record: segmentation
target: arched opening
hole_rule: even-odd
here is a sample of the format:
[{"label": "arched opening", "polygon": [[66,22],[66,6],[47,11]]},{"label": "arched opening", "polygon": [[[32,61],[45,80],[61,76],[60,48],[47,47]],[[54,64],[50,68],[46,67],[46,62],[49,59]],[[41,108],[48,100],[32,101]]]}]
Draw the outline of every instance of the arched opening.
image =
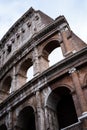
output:
[{"label": "arched opening", "polygon": [[27,82],[33,78],[33,66],[31,66],[27,71],[27,78],[26,82]]},{"label": "arched opening", "polygon": [[64,87],[60,87],[58,88],[57,88],[49,95],[47,103],[48,107],[51,108],[51,112],[52,110],[53,109],[56,113],[57,121],[58,125],[59,129],[58,127],[59,130],[75,123],[79,121],[78,120],[74,104],[72,97],[71,92],[68,88]]},{"label": "arched opening", "polygon": [[20,128],[20,130],[36,130],[35,125],[35,116],[33,108],[29,106],[26,107],[22,110],[21,111],[19,114],[18,118],[17,123],[18,128]]},{"label": "arched opening", "polygon": [[57,47],[57,48],[53,50],[50,54],[48,58],[49,62],[49,66],[51,66],[62,60],[64,58],[61,50],[61,47]]},{"label": "arched opening", "polygon": [[0,130],[7,130],[7,128],[5,124],[3,124],[0,126]]},{"label": "arched opening", "polygon": [[43,56],[46,62],[48,62],[49,66],[48,64],[49,67],[53,65],[58,62],[64,58],[62,52],[59,42],[56,40],[50,42],[44,47],[43,52]]},{"label": "arched opening", "polygon": [[24,84],[33,78],[33,68],[32,59],[28,59],[24,61],[21,65],[19,71],[19,81],[21,85],[20,86],[24,85]]},{"label": "arched opening", "polygon": [[11,86],[12,80],[11,76],[7,76],[3,82],[2,86],[2,90],[7,93],[10,93],[11,91]]}]

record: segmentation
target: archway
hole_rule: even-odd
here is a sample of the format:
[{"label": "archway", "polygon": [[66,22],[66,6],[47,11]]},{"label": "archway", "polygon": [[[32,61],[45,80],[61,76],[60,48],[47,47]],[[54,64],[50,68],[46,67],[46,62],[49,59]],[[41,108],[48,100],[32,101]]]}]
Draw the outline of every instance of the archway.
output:
[{"label": "archway", "polygon": [[77,122],[78,122],[78,120],[74,104],[73,99],[71,93],[71,91],[66,87],[61,87],[57,88],[54,90],[52,92],[49,96],[47,102],[48,107],[52,109],[51,110],[53,109],[56,113],[57,121],[59,128],[57,129],[61,129],[73,124]]},{"label": "archway", "polygon": [[7,130],[7,128],[5,124],[3,124],[0,126],[0,130]]},{"label": "archway", "polygon": [[27,82],[33,78],[33,64],[27,71],[27,77],[26,82]]},{"label": "archway", "polygon": [[64,59],[61,49],[61,47],[58,47],[55,49],[50,53],[48,58],[49,62],[49,67],[55,64],[63,59]]},{"label": "archway", "polygon": [[17,126],[21,129],[19,130],[36,130],[35,123],[35,116],[33,108],[29,106],[25,107],[24,109],[20,111],[17,122]]},{"label": "archway", "polygon": [[62,52],[59,42],[57,40],[53,40],[47,43],[47,44],[43,49],[43,56],[46,62],[48,62],[49,66],[48,64],[49,67],[60,61],[64,58]]},{"label": "archway", "polygon": [[33,68],[32,59],[29,58],[25,60],[24,59],[23,63],[21,63],[18,74],[19,78],[20,86],[24,85],[24,84],[33,78]]},{"label": "archway", "polygon": [[2,86],[2,90],[7,93],[8,93],[12,92],[9,90],[11,90],[11,86],[12,80],[11,76],[7,76],[3,82]]}]

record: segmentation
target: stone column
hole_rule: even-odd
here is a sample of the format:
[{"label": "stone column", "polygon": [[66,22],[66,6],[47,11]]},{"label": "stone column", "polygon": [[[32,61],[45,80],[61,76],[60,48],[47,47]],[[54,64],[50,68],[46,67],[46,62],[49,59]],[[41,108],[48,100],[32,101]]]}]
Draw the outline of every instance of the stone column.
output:
[{"label": "stone column", "polygon": [[[47,55],[48,57],[48,54],[46,54],[48,52],[44,52],[43,55],[41,51],[39,55],[39,53],[37,47],[34,47],[33,54],[33,64],[34,76],[37,76],[38,75],[49,67],[49,63],[48,59]],[[45,53],[45,54],[44,54],[44,53]]]},{"label": "stone column", "polygon": [[16,81],[15,76],[16,74],[15,69],[15,65],[13,68],[13,73],[12,80],[11,87],[10,91],[12,92],[16,90]]},{"label": "stone column", "polygon": [[13,124],[12,111],[10,109],[8,112],[7,123],[8,121],[8,130],[13,130]]},{"label": "stone column", "polygon": [[64,46],[65,50],[65,54],[64,55],[66,56],[71,53],[70,43],[68,39],[67,38],[67,34],[64,28],[60,29],[61,34]]},{"label": "stone column", "polygon": [[5,59],[5,51],[3,49],[2,58],[2,65],[4,65]]},{"label": "stone column", "polygon": [[17,73],[15,77],[16,84],[14,89],[17,90],[25,84],[26,82],[27,77],[23,76],[21,73]]},{"label": "stone column", "polygon": [[44,112],[41,104],[41,99],[39,89],[36,93],[37,107],[37,130],[45,130],[44,116]]},{"label": "stone column", "polygon": [[40,72],[42,72],[48,69],[49,67],[49,61],[47,55],[45,56],[44,52],[43,55],[42,53],[39,57],[40,67]]},{"label": "stone column", "polygon": [[45,106],[45,120],[46,130],[59,130],[58,119],[57,120],[57,115],[56,111],[51,108],[50,108],[47,106]]},{"label": "stone column", "polygon": [[2,66],[1,55],[0,58],[0,69]]},{"label": "stone column", "polygon": [[38,51],[36,47],[35,46],[33,53],[33,64],[34,76],[37,76],[40,72],[40,68],[38,56]]},{"label": "stone column", "polygon": [[4,101],[2,100],[4,100],[10,95],[4,91],[0,89],[0,103]]},{"label": "stone column", "polygon": [[18,120],[19,110],[17,108],[13,113],[13,130],[21,130],[18,124]]},{"label": "stone column", "polygon": [[[80,81],[78,75],[78,71],[77,73],[76,68],[71,68],[73,69],[70,69],[69,73],[71,74],[72,80],[76,91],[77,95],[80,105],[82,113],[82,115],[85,113],[87,113],[87,104],[86,100],[84,96],[84,94],[81,87]],[[86,129],[87,127],[87,120],[85,123]]]},{"label": "stone column", "polygon": [[50,130],[50,126],[48,117],[49,115],[48,116],[49,112],[48,114],[48,108],[49,107],[45,106],[45,120],[46,130]]}]

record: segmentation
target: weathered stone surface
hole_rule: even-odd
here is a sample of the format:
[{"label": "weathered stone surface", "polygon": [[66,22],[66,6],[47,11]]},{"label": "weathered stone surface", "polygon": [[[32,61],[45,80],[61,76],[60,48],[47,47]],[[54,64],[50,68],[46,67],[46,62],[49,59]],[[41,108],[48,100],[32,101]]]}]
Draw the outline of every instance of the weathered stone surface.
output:
[{"label": "weathered stone surface", "polygon": [[[72,32],[64,16],[60,16],[54,20],[40,11],[36,11],[32,8],[30,8],[9,30],[0,41],[0,130],[26,130],[30,129],[35,130],[78,130],[87,128],[87,85],[87,45],[79,38]],[[49,62],[48,58],[51,52],[57,47],[61,47],[62,53],[65,58],[61,61],[57,63],[53,66],[49,67]],[[33,78],[26,82],[27,77],[26,74],[29,68],[33,67]]]}]

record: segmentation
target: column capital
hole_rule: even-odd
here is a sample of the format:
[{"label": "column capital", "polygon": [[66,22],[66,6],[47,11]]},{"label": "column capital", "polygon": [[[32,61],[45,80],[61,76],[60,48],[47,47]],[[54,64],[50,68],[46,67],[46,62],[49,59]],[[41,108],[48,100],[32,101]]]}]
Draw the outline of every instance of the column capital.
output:
[{"label": "column capital", "polygon": [[70,69],[69,70],[69,74],[71,74],[75,72],[76,70],[76,68],[74,67]]},{"label": "column capital", "polygon": [[67,23],[66,23],[62,24],[62,25],[58,27],[58,31],[62,32],[63,31],[64,31],[67,26],[68,28]]},{"label": "column capital", "polygon": [[38,94],[40,93],[40,89],[38,88],[34,91]]}]

